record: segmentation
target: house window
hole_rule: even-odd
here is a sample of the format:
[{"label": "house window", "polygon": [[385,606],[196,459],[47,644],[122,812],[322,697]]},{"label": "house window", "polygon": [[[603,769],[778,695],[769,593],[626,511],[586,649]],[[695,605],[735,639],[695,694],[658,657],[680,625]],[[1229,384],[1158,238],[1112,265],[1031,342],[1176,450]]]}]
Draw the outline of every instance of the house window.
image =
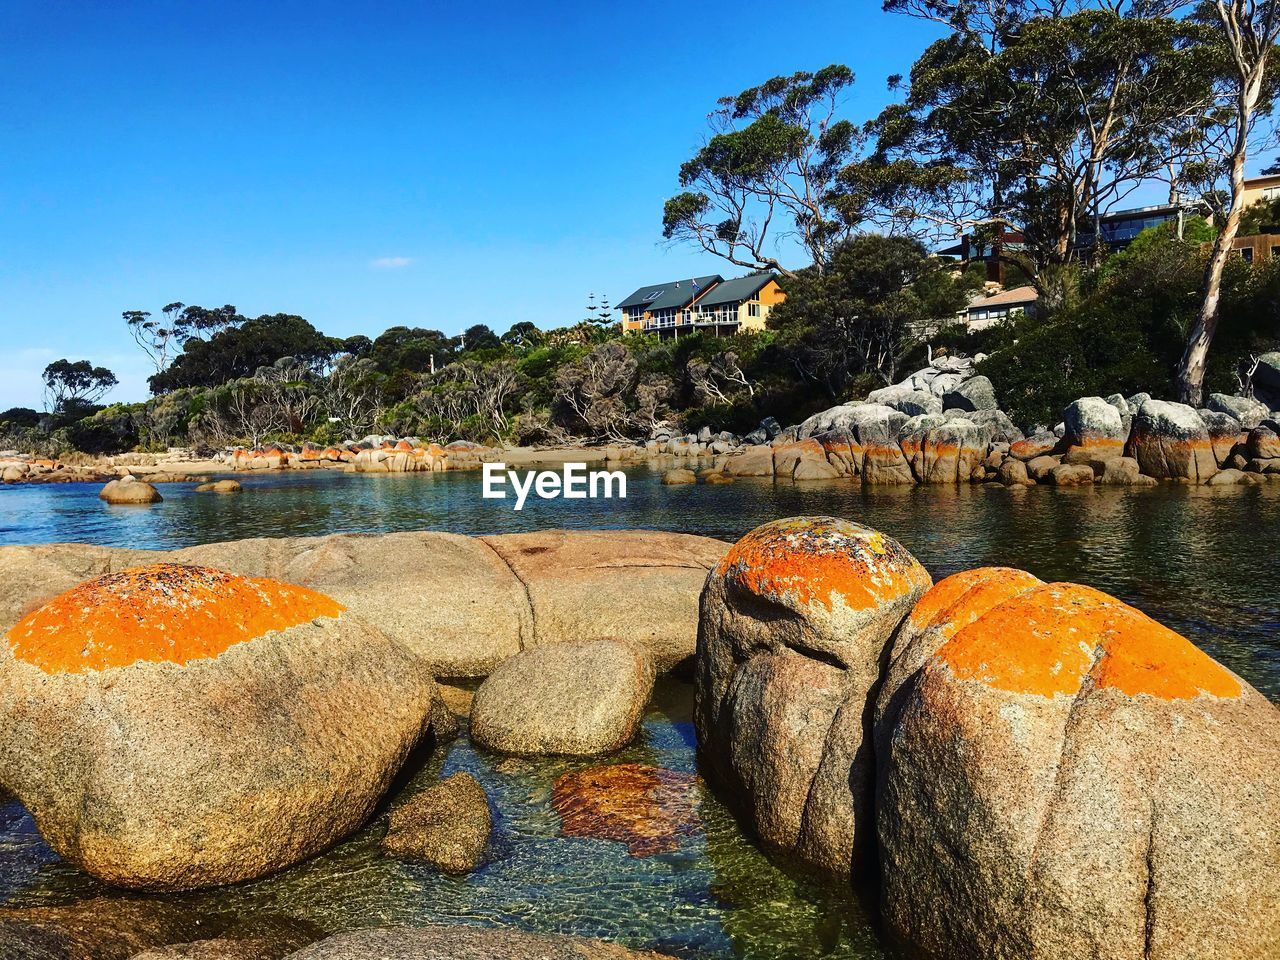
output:
[{"label": "house window", "polygon": [[1241,258],[1247,263],[1252,263],[1254,258],[1254,252],[1252,247],[1241,247],[1240,252]]},{"label": "house window", "polygon": [[1270,253],[1271,259],[1275,260],[1280,259],[1280,245],[1272,245],[1270,249]]},{"label": "house window", "polygon": [[1262,198],[1269,201],[1280,197],[1280,185],[1272,185],[1262,189]]},{"label": "house window", "polygon": [[748,317],[760,317],[760,303],[752,301],[748,303]]}]

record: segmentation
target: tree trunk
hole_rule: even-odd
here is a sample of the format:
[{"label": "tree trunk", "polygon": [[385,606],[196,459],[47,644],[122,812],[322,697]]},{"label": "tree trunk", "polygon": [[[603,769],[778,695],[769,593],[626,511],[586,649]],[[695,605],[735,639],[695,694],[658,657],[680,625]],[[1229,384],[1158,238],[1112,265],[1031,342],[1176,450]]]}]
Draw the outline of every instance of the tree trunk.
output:
[{"label": "tree trunk", "polygon": [[1246,78],[1237,103],[1236,128],[1231,160],[1232,203],[1223,229],[1215,238],[1203,285],[1204,294],[1200,310],[1190,332],[1178,373],[1178,390],[1181,401],[1194,407],[1201,406],[1208,354],[1218,323],[1222,276],[1231,253],[1243,213],[1244,175],[1249,127],[1260,92],[1262,72],[1266,62],[1264,57],[1250,76]]}]

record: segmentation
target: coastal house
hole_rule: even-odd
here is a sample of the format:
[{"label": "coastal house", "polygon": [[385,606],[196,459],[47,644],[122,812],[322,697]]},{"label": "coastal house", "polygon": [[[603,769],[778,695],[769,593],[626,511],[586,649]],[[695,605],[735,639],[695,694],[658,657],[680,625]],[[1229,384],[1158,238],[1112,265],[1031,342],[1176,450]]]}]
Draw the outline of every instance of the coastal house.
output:
[{"label": "coastal house", "polygon": [[772,273],[758,273],[730,280],[714,275],[641,287],[618,304],[625,333],[656,333],[663,339],[678,337],[680,333],[701,330],[725,337],[740,332],[756,332],[765,329],[767,317],[773,308],[786,298]]},{"label": "coastal house", "polygon": [[1280,197],[1280,174],[1265,174],[1258,176],[1244,179],[1244,185],[1243,207],[1247,208],[1261,202],[1270,202]]},{"label": "coastal house", "polygon": [[959,317],[966,325],[971,332],[986,329],[1008,318],[1028,314],[1034,314],[1037,308],[1038,294],[1034,286],[1027,285],[995,292],[984,292],[973,299],[968,305],[960,311]]}]

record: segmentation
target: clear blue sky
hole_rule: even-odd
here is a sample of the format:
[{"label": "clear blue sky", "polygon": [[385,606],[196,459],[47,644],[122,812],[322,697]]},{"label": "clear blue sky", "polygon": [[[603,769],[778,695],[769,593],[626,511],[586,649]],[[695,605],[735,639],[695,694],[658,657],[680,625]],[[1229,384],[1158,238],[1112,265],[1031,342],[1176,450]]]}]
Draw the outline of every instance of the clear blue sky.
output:
[{"label": "clear blue sky", "polygon": [[615,302],[643,283],[734,269],[711,257],[665,246],[660,235],[661,202],[675,190],[676,169],[697,145],[714,100],[777,74],[845,61],[859,77],[849,112],[861,120],[886,101],[885,76],[904,70],[933,36],[925,25],[881,13],[878,0],[827,2],[436,3],[432,2],[7,2],[0,6],[0,345],[0,406],[39,405],[39,372],[52,358],[89,359],[113,368],[123,381],[110,400],[145,398],[146,360],[129,338],[119,313],[179,301],[212,306],[232,302],[244,313],[295,312],[331,335],[376,334],[392,324],[423,325],[453,333],[476,321],[502,331],[520,319],[551,327],[579,320],[588,292],[607,293]]}]

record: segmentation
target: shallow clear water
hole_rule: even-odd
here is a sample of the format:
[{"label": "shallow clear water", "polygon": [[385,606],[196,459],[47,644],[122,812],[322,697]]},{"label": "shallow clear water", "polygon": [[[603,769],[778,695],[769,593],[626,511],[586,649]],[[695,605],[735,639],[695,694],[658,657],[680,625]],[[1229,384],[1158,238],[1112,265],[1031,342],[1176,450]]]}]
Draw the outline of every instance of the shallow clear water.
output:
[{"label": "shallow clear water", "polygon": [[[560,836],[560,819],[551,806],[552,785],[561,774],[601,764],[601,760],[499,758],[476,750],[464,736],[436,753],[397,795],[402,800],[441,776],[465,769],[482,782],[496,814],[488,864],[466,877],[448,877],[423,864],[395,860],[379,851],[386,818],[381,817],[354,838],[321,856],[264,881],[224,889],[151,900],[156,911],[182,910],[190,924],[216,929],[236,918],[279,915],[311,923],[328,932],[385,924],[453,923],[502,926],[599,937],[684,957],[883,958],[864,910],[846,890],[776,865],[742,836],[726,808],[700,783],[693,789],[699,827],[668,851],[636,858],[622,842]],[[0,804],[0,897],[15,907],[52,905],[113,894],[108,888],[62,864],[42,841],[20,803]],[[691,685],[671,678],[660,684],[635,744],[602,762],[643,764],[695,774]],[[100,907],[104,922],[111,923],[110,907]]]},{"label": "shallow clear water", "polygon": [[[187,485],[162,487],[166,502],[150,508],[109,508],[96,500],[97,486],[0,487],[0,544],[72,541],[159,548],[247,537],[431,529],[476,534],[558,527],[663,529],[735,539],[765,520],[800,514],[831,514],[858,520],[900,539],[938,577],[983,563],[1021,566],[1044,579],[1081,581],[1116,594],[1182,632],[1276,701],[1280,696],[1280,488],[1051,488],[931,487],[868,490],[843,482],[790,485],[749,479],[730,486],[660,486],[660,473],[643,467],[630,470],[627,500],[529,501],[519,514],[506,502],[481,499],[479,473],[356,476],[324,472],[240,475],[247,489],[240,496],[195,495]],[[495,805],[497,827],[491,862],[469,878],[451,878],[380,854],[381,821],[324,856],[268,880],[227,890],[152,901],[156,909],[178,907],[199,918],[274,914],[310,920],[329,931],[381,923],[462,922],[594,935],[687,957],[882,957],[867,916],[847,892],[770,861],[742,836],[724,807],[703,788],[698,788],[700,828],[670,852],[638,859],[617,841],[563,838],[549,798],[555,777],[591,763],[500,759],[478,752],[464,737],[433,756],[405,792],[458,769],[480,778]],[[104,888],[62,865],[40,840],[22,807],[11,801],[0,808],[0,901],[16,906],[61,903],[104,894]],[[607,762],[644,763],[679,771],[695,771],[689,685],[668,679],[648,712],[641,741]]]}]

